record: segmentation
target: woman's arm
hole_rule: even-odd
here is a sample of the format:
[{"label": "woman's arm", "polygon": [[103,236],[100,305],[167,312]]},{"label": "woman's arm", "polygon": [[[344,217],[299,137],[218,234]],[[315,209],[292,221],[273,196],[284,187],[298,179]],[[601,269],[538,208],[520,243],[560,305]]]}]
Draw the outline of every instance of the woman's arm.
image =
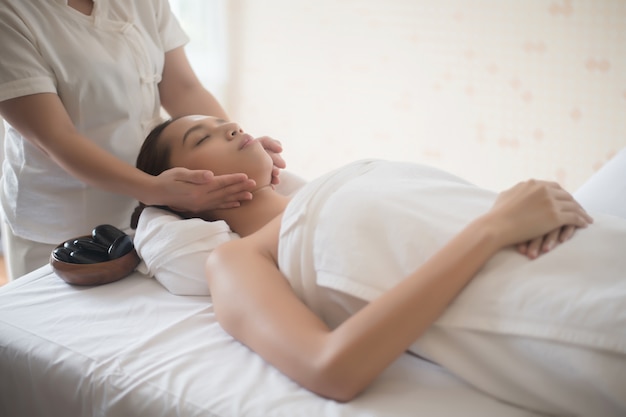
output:
[{"label": "woman's arm", "polygon": [[346,402],[359,393],[394,360],[408,348],[437,317],[477,270],[496,249],[495,239],[478,223],[467,229],[425,265],[394,288],[370,304],[332,331],[298,299],[276,265],[273,252],[265,246],[266,239],[275,238],[278,225],[268,225],[265,229],[250,237],[222,245],[211,254],[207,266],[210,288],[217,318],[224,329],[300,385],[322,396]]},{"label": "woman's arm", "polygon": [[77,131],[58,96],[51,93],[43,93],[20,97],[0,102],[0,114],[29,141],[38,147],[67,172],[88,184],[113,192],[131,196],[147,204],[175,205],[179,207],[186,207],[191,211],[231,204],[247,197],[250,185],[243,174],[215,177],[207,171],[192,171],[180,168],[168,171],[157,177],[146,174],[101,148]]},{"label": "woman's arm", "polygon": [[302,386],[320,395],[341,401],[350,400],[358,394],[432,324],[485,263],[501,248],[539,236],[566,224],[584,227],[591,219],[570,196],[556,185],[531,181],[502,194],[491,211],[469,225],[423,265],[386,293],[366,306],[335,329],[331,331],[298,300],[277,267],[276,258],[280,219],[276,219],[258,232],[244,239],[226,244],[215,250],[207,262],[207,274],[218,320],[226,330]]}]

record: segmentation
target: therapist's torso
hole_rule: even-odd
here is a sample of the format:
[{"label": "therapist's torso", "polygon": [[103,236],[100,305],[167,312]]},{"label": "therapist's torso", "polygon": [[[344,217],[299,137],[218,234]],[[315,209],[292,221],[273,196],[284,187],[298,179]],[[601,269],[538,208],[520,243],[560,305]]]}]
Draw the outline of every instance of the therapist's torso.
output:
[{"label": "therapist's torso", "polygon": [[[0,101],[34,93],[54,93],[58,94],[78,131],[106,150],[133,166],[146,132],[161,119],[158,86],[163,68],[164,52],[185,44],[188,39],[171,13],[166,0],[139,2],[98,0],[90,17],[69,7],[64,0],[45,1],[1,0],[0,17],[1,54],[4,60],[0,66]],[[87,233],[97,224],[109,223],[126,229],[136,201],[131,198],[93,188],[69,175],[35,146],[26,140],[11,126],[7,126],[3,170],[2,205],[6,218],[15,234],[26,239],[50,243]]]}]

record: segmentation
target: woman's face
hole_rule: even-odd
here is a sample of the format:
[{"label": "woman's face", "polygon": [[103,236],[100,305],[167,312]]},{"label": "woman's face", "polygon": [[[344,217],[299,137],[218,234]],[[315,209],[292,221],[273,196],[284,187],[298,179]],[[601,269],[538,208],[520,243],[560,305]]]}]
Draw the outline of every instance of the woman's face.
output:
[{"label": "woman's face", "polygon": [[195,115],[183,117],[174,121],[163,130],[160,140],[168,143],[171,149],[170,162],[171,167],[184,167],[190,169],[210,170],[216,175],[236,173],[245,173],[260,185],[271,182],[271,175],[273,164],[272,160],[259,141],[243,131],[237,123],[229,122],[210,116]]}]

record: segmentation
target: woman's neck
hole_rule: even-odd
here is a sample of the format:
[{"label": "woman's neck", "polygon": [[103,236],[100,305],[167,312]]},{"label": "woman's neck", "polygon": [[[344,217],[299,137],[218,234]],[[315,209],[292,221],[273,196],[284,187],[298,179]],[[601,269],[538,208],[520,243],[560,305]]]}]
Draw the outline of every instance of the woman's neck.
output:
[{"label": "woman's neck", "polygon": [[94,4],[93,0],[68,0],[68,6],[76,10],[85,15],[89,16],[93,13]]},{"label": "woman's neck", "polygon": [[253,233],[262,227],[271,220],[283,212],[290,199],[276,192],[273,187],[268,185],[253,191],[253,200],[243,201],[240,206],[236,208],[213,210],[206,216],[213,220],[223,220],[227,222],[232,230],[243,237]]}]

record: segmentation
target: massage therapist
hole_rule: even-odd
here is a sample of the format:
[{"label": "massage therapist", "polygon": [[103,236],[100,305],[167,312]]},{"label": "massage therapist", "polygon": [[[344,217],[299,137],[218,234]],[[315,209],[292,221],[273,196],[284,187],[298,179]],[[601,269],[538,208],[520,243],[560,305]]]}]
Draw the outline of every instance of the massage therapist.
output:
[{"label": "massage therapist", "polygon": [[[89,233],[94,226],[107,223],[126,230],[137,199],[149,204],[174,205],[193,212],[201,209],[234,207],[250,197],[255,184],[243,174],[215,176],[209,171],[172,169],[155,178],[136,169],[134,163],[146,133],[161,120],[161,106],[172,117],[188,114],[206,114],[228,119],[224,110],[211,93],[202,86],[189,64],[183,48],[188,38],[171,12],[167,0],[132,2],[125,0],[56,0],[44,1],[0,0],[0,113],[7,126],[0,199],[3,213],[2,235],[9,276],[14,279],[47,263],[52,249],[61,241]],[[261,141],[275,162],[275,183],[279,169],[284,167],[279,143],[265,136]]]}]

